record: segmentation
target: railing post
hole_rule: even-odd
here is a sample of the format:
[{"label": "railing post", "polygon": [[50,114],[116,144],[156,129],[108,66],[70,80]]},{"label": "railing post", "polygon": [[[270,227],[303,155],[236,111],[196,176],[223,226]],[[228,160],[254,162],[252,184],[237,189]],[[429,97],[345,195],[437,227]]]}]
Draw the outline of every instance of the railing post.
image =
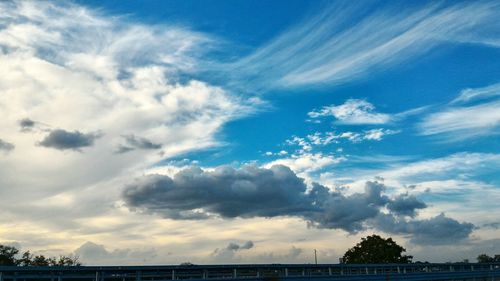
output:
[{"label": "railing post", "polygon": [[172,273],[171,278],[173,280],[175,280],[175,271],[176,270],[172,269]]},{"label": "railing post", "polygon": [[283,269],[285,270],[285,277],[288,277],[288,268]]},{"label": "railing post", "polygon": [[330,267],[328,269],[330,277],[332,274],[332,268]]},{"label": "railing post", "polygon": [[4,273],[0,272],[0,281],[3,281],[3,274]]},{"label": "railing post", "polygon": [[141,281],[142,279],[142,271],[136,271],[135,278],[136,276],[136,281]]},{"label": "railing post", "polygon": [[398,274],[400,274],[401,273],[399,265],[397,268]]},{"label": "railing post", "polygon": [[237,270],[235,267],[233,270],[233,278],[237,278]]},{"label": "railing post", "polygon": [[96,271],[95,277],[95,281],[100,281],[100,276],[98,271]]},{"label": "railing post", "polygon": [[368,267],[365,267],[366,274],[368,275],[369,274],[369,270]]}]

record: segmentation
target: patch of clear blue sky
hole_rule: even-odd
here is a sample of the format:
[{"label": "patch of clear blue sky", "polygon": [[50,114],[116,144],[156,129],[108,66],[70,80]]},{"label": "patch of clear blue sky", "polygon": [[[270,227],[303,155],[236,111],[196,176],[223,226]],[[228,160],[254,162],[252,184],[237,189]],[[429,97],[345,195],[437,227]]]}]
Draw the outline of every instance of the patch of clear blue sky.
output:
[{"label": "patch of clear blue sky", "polygon": [[[249,117],[230,122],[219,135],[220,139],[227,142],[228,146],[183,155],[177,158],[189,158],[208,166],[256,160],[263,162],[272,159],[262,154],[267,151],[293,150],[283,143],[293,135],[302,136],[316,132],[336,131],[340,133],[346,131],[359,132],[374,128],[401,130],[399,134],[388,136],[383,141],[368,141],[357,143],[344,142],[340,145],[333,145],[322,148],[323,153],[333,152],[341,146],[345,154],[356,155],[409,155],[417,159],[437,158],[459,152],[500,152],[498,136],[485,137],[450,143],[442,143],[433,138],[419,135],[415,127],[420,117],[415,116],[393,124],[379,125],[344,126],[332,124],[333,119],[323,119],[322,124],[306,123],[307,112],[327,105],[344,103],[349,98],[366,99],[375,106],[378,112],[393,114],[423,106],[442,106],[454,99],[462,89],[486,86],[500,81],[500,50],[477,45],[461,45],[449,43],[441,46],[428,53],[385,70],[376,71],[361,79],[355,79],[342,85],[276,90],[263,94],[262,98],[270,102],[273,108]],[[217,36],[230,43],[231,49],[227,50],[228,56],[241,56],[262,45],[300,21],[309,14],[321,9],[325,2],[292,0],[272,1],[224,1],[220,0],[146,1],[87,1],[76,1],[87,6],[97,6],[107,13],[119,15],[127,14],[130,20],[151,24],[172,23]],[[356,169],[371,167],[374,163],[357,163]],[[344,168],[352,168],[353,164],[346,163]],[[206,76],[202,79],[209,82],[212,77]],[[499,179],[491,176],[490,180]]]}]

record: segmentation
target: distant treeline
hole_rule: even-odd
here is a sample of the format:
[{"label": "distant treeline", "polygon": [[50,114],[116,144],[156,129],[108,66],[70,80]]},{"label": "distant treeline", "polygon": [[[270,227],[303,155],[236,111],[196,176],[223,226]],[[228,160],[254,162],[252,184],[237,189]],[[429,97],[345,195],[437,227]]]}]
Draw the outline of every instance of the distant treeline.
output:
[{"label": "distant treeline", "polygon": [[477,262],[480,263],[485,263],[500,262],[500,255],[495,255],[492,257],[485,254],[482,254],[477,257]]},{"label": "distant treeline", "polygon": [[20,258],[18,258],[19,254],[19,250],[15,247],[11,246],[0,245],[0,266],[78,266],[82,264],[78,260],[78,256],[68,256],[62,255],[58,257],[46,257],[43,255],[34,255],[27,251],[22,254]]}]

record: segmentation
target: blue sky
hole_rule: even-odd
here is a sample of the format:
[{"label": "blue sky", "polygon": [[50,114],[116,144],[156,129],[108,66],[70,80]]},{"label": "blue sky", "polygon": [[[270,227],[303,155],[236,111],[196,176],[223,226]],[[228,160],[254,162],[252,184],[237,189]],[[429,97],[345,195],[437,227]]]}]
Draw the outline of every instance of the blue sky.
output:
[{"label": "blue sky", "polygon": [[362,237],[374,233],[393,236],[420,260],[451,261],[500,252],[498,210],[500,195],[500,26],[497,22],[500,6],[493,1],[391,2],[295,1],[112,1],[36,2],[8,1],[0,4],[0,109],[4,117],[0,131],[0,199],[5,212],[0,219],[0,241],[43,253],[76,253],[87,263],[122,264],[249,262],[309,262],[312,249],[318,248],[322,262],[334,262]]}]

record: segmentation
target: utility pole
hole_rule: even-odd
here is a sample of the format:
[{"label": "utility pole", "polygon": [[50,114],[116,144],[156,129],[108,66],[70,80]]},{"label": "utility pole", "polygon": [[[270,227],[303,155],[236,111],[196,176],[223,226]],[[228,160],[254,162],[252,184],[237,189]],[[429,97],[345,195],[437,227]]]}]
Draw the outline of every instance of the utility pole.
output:
[{"label": "utility pole", "polygon": [[314,249],[314,253],[315,263],[317,266],[317,251],[318,250]]}]

